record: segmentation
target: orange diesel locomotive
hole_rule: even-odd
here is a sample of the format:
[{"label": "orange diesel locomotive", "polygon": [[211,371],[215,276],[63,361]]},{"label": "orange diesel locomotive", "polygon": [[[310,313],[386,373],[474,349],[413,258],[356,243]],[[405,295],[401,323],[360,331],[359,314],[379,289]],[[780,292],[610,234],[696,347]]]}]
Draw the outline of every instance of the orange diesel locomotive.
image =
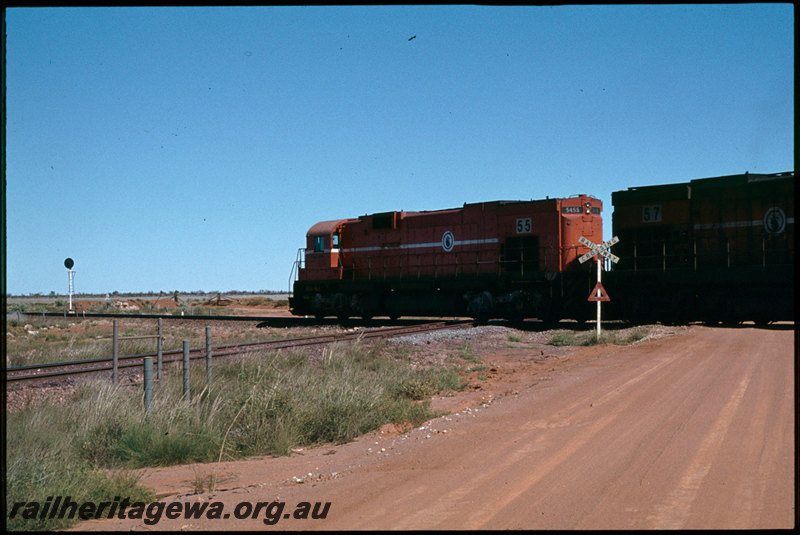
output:
[{"label": "orange diesel locomotive", "polygon": [[620,240],[614,251],[621,260],[607,276],[606,285],[612,298],[607,316],[648,322],[656,320],[678,322],[695,321],[735,323],[751,320],[764,325],[769,321],[794,320],[794,171],[770,174],[744,174],[707,178],[672,184],[630,188],[612,193],[614,234]]},{"label": "orange diesel locomotive", "polygon": [[306,248],[300,250],[296,265],[297,275],[290,303],[292,314],[301,315],[371,318],[375,316],[469,316],[481,321],[496,317],[517,320],[532,317],[553,321],[567,317],[584,320],[592,311],[586,300],[594,284],[592,263],[578,264],[577,258],[590,250],[578,242],[581,236],[595,242],[602,242],[602,201],[585,194],[569,198],[522,201],[499,201],[469,204],[457,209],[417,212],[387,212],[317,223],[307,233]]}]

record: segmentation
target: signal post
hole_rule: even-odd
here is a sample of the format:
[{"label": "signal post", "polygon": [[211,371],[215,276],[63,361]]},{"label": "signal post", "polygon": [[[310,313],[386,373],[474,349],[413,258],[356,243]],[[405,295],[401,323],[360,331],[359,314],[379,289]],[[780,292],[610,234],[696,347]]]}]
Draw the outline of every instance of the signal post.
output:
[{"label": "signal post", "polygon": [[74,272],[72,268],[74,265],[73,259],[68,257],[64,262],[64,266],[68,269],[69,275],[69,289],[68,287],[69,295],[69,313],[73,312],[72,300],[73,290],[73,284]]}]

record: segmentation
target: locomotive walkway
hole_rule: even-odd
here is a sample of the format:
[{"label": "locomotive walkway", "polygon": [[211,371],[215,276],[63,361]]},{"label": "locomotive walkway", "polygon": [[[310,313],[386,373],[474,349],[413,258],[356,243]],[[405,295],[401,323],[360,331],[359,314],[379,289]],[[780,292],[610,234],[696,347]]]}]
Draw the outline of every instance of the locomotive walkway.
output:
[{"label": "locomotive walkway", "polygon": [[[626,529],[791,528],[795,525],[794,402],[793,333],[792,329],[716,328],[694,326],[677,335],[624,347],[608,345],[578,349],[565,358],[544,360],[521,374],[506,374],[516,382],[495,383],[496,400],[464,407],[408,432],[377,432],[345,445],[316,447],[288,458],[265,458],[226,464],[225,469],[241,475],[226,489],[202,495],[174,495],[163,500],[223,502],[228,512],[239,502],[285,501],[288,509],[301,502],[331,502],[326,520],[281,519],[272,529]],[[157,529],[244,530],[270,529],[259,519],[231,519],[225,520],[161,520]],[[75,527],[80,530],[130,530],[144,527],[139,519],[87,521]],[[155,483],[165,472],[184,470],[187,481],[200,467],[165,468],[142,479],[143,484]]]}]

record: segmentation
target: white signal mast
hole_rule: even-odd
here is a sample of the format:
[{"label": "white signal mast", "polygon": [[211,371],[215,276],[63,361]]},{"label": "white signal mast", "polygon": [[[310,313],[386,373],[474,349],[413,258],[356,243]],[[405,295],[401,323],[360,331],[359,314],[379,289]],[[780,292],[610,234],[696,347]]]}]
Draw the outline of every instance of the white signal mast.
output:
[{"label": "white signal mast", "polygon": [[72,301],[74,272],[71,268],[75,265],[73,259],[67,257],[64,262],[65,267],[69,270],[69,312],[71,313],[73,310]]}]

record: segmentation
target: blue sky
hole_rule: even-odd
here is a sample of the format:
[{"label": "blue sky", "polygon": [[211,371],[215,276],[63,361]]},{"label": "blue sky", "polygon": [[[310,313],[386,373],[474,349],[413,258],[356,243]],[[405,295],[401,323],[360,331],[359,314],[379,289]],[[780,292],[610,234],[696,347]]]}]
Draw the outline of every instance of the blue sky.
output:
[{"label": "blue sky", "polygon": [[794,7],[790,4],[493,7],[484,6],[95,8],[14,8],[6,10],[6,281],[8,294],[67,293],[66,256],[75,259],[75,292],[286,290],[294,258],[313,222],[391,210],[430,210],[455,207],[470,202],[593,194],[603,200],[606,239],[611,233],[611,192],[629,187],[746,172],[769,173],[794,170]]}]

